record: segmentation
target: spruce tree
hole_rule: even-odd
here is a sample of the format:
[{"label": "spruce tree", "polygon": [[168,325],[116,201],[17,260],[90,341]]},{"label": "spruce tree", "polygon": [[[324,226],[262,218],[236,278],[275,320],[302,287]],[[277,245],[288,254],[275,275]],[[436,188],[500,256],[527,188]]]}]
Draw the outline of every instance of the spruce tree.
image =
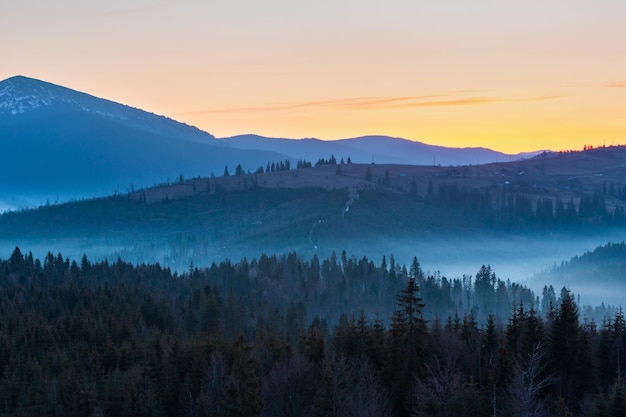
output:
[{"label": "spruce tree", "polygon": [[240,163],[236,167],[235,175],[240,176],[240,175],[244,175],[245,173]]},{"label": "spruce tree", "polygon": [[606,415],[609,417],[626,416],[626,387],[623,378],[619,378],[614,385],[612,392],[609,399]]},{"label": "spruce tree", "polygon": [[552,325],[550,337],[551,357],[551,365],[556,375],[556,382],[555,387],[557,395],[562,396],[568,406],[574,406],[585,393],[592,391],[595,384],[595,369],[591,355],[591,349],[590,342],[579,323],[579,315],[577,306],[571,293],[564,288],[562,292],[560,308],[556,312]]},{"label": "spruce tree", "polygon": [[231,375],[227,390],[226,413],[227,417],[247,417],[260,416],[262,408],[262,401],[260,389],[260,383],[256,373],[258,363],[252,354],[252,349],[245,336],[239,335],[232,348],[232,364]]},{"label": "spruce tree", "polygon": [[419,294],[419,287],[415,279],[411,276],[405,289],[401,291],[397,299],[397,307],[393,314],[389,332],[387,364],[385,368],[385,381],[390,394],[390,398],[394,409],[398,414],[403,415],[409,412],[408,393],[410,388],[417,377],[423,374],[424,366],[428,349],[428,335],[426,323],[422,316],[422,311],[424,304]]}]

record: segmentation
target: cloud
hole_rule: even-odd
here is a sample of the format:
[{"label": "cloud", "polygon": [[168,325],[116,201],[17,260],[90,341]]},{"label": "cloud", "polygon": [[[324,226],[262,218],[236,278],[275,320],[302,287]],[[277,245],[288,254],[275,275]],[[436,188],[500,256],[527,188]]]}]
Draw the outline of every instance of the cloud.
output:
[{"label": "cloud", "polygon": [[426,95],[422,96],[378,97],[359,97],[285,104],[261,106],[229,108],[198,111],[187,113],[193,114],[238,113],[248,113],[271,112],[315,108],[329,108],[355,110],[379,110],[403,108],[419,108],[485,105],[494,103],[540,101],[560,98],[564,95],[552,95],[528,97],[471,96],[456,97],[451,95]]},{"label": "cloud", "polygon": [[570,88],[598,89],[615,88],[626,88],[626,81],[611,81],[609,82],[599,82],[577,83],[573,83],[564,85],[565,87]]},{"label": "cloud", "polygon": [[391,107],[401,107],[405,108],[418,107],[435,107],[458,106],[465,106],[487,104],[501,101],[505,101],[500,98],[496,97],[467,97],[463,98],[435,100],[400,103],[394,105]]}]

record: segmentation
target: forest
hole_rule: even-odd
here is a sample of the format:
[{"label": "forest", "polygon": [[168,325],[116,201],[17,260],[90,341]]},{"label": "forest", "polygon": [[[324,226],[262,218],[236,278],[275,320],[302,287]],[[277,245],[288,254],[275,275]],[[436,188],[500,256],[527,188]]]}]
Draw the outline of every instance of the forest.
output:
[{"label": "forest", "polygon": [[580,307],[571,292],[545,287],[540,297],[522,285],[500,280],[489,266],[478,267],[476,275],[452,279],[424,273],[416,257],[408,266],[397,264],[391,254],[378,262],[341,253],[326,259],[305,260],[294,253],[214,263],[206,269],[192,266],[182,274],[156,264],[81,260],[77,261],[50,253],[40,261],[17,247],[8,259],[0,261],[0,413],[6,416],[379,416],[617,416],[626,414],[626,391],[622,374],[625,364],[626,323],[622,309]]},{"label": "forest", "polygon": [[[336,164],[345,173],[336,175],[333,169],[320,175],[324,177],[344,177],[349,169],[361,169],[366,172],[360,180],[369,185],[362,188],[326,188],[309,186],[290,188],[282,185],[264,187],[265,180],[275,173],[233,175],[228,177],[182,180],[169,186],[94,199],[47,205],[35,209],[3,213],[0,217],[0,247],[8,253],[16,245],[30,248],[42,258],[49,249],[45,242],[53,240],[55,249],[76,258],[87,252],[93,258],[114,260],[119,256],[133,263],[161,263],[181,271],[191,264],[209,266],[210,262],[256,255],[261,250],[271,253],[294,251],[307,256],[315,254],[326,257],[344,250],[379,257],[386,253],[396,253],[404,263],[409,263],[412,255],[407,248],[434,238],[471,240],[482,237],[509,242],[520,236],[532,236],[540,239],[557,234],[564,234],[563,242],[577,242],[582,234],[602,236],[593,246],[601,245],[625,228],[626,220],[622,206],[624,186],[608,182],[604,190],[592,193],[581,192],[579,200],[562,200],[548,193],[528,194],[519,185],[474,187],[446,180],[437,184],[426,183],[422,188],[414,187],[415,179],[389,176],[384,167],[380,167],[370,182],[365,179],[370,168],[353,164]],[[302,185],[306,180],[304,174],[313,175],[321,166],[278,173]],[[186,189],[190,194],[175,196]]]}]

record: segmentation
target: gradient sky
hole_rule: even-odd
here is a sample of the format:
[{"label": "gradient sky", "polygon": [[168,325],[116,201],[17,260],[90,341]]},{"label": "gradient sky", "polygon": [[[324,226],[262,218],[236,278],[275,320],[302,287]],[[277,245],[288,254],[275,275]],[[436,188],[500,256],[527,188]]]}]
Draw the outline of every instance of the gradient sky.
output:
[{"label": "gradient sky", "polygon": [[22,0],[4,2],[0,8],[0,79],[21,75],[41,79],[164,115],[195,125],[219,137],[248,133],[279,137],[335,139],[370,134],[383,134],[447,146],[483,146],[507,152],[553,149],[580,149],[586,144],[626,144],[626,0],[567,0],[515,1],[459,0],[359,1],[237,0],[169,1],[109,0],[105,2],[78,0]]}]

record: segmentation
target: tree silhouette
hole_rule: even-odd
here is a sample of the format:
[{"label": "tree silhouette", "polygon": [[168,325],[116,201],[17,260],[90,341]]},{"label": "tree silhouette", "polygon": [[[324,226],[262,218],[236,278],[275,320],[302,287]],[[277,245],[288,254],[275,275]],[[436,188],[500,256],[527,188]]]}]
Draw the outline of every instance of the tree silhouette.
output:
[{"label": "tree silhouette", "polygon": [[392,404],[395,411],[402,414],[408,412],[409,407],[408,398],[409,390],[415,378],[423,374],[424,365],[427,359],[428,345],[428,335],[426,323],[422,316],[422,311],[424,304],[419,294],[419,288],[414,277],[410,277],[407,284],[406,288],[401,291],[397,299],[397,307],[392,316],[389,334],[388,362],[386,368],[386,381],[391,397]]}]

